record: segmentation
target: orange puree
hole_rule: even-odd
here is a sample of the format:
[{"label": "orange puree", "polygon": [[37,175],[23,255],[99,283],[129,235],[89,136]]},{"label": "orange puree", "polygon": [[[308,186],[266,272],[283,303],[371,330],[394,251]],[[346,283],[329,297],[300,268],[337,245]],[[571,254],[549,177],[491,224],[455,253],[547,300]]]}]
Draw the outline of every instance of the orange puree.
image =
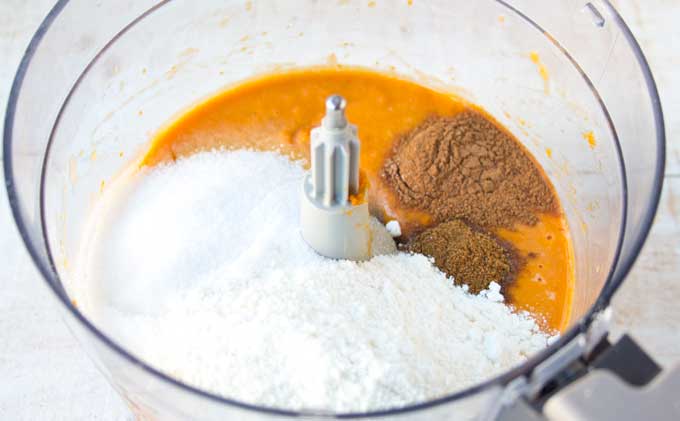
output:
[{"label": "orange puree", "polygon": [[[453,95],[434,91],[418,84],[391,76],[366,70],[341,68],[318,68],[274,74],[242,83],[211,98],[190,110],[159,133],[141,163],[150,166],[199,151],[216,148],[229,149],[246,147],[261,150],[276,150],[295,158],[307,158],[309,151],[309,131],[321,122],[326,96],[340,93],[348,102],[347,114],[350,121],[357,126],[361,145],[361,165],[369,190],[369,202],[372,212],[383,219],[399,219],[405,234],[431,221],[428,214],[400,208],[379,177],[380,169],[397,136],[414,128],[431,114],[452,115],[474,106]],[[537,315],[544,327],[563,331],[569,319],[573,286],[570,244],[564,219],[556,215],[544,215],[534,227],[518,227],[513,231],[502,230],[498,234],[513,243],[524,256],[532,253],[514,285],[509,288],[510,302],[520,309],[528,310]]]},{"label": "orange puree", "polygon": [[497,234],[514,245],[524,259],[524,263],[514,283],[508,289],[512,304],[519,309],[528,311],[537,316],[543,326],[562,331],[567,327],[571,310],[574,284],[571,247],[566,222],[561,215],[541,215],[538,223],[534,226],[517,226],[514,230],[500,229]]}]

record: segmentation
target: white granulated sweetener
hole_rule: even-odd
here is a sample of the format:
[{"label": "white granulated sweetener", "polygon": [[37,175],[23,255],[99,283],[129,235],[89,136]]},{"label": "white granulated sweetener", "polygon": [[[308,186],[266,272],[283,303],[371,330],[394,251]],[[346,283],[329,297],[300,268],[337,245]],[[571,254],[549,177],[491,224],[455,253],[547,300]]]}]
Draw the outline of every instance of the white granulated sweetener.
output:
[{"label": "white granulated sweetener", "polygon": [[373,221],[374,243],[384,254],[362,263],[324,259],[313,252],[301,238],[297,222],[303,166],[275,153],[244,151],[200,153],[172,164],[142,171],[110,188],[93,214],[78,265],[78,274],[68,288],[84,312],[106,333],[147,363],[191,385],[243,402],[287,409],[316,409],[343,412],[367,411],[397,407],[446,395],[484,380],[519,363],[546,346],[548,338],[528,314],[514,312],[502,302],[498,285],[476,297],[457,287],[424,256],[397,252],[389,234],[377,221]]}]

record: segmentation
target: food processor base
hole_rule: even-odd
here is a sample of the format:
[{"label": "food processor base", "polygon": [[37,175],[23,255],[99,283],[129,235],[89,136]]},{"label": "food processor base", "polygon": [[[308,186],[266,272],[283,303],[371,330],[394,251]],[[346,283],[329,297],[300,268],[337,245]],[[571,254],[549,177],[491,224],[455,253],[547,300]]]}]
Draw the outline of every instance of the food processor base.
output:
[{"label": "food processor base", "polygon": [[[488,414],[486,420],[513,421],[523,420],[532,421],[578,421],[593,420],[612,421],[616,420],[631,421],[645,419],[668,421],[680,419],[680,407],[677,392],[680,388],[680,364],[665,371],[628,335],[624,335],[614,344],[609,343],[606,337],[601,340],[589,356],[573,361],[532,394],[521,397],[517,396],[506,406],[501,399],[496,412]],[[528,383],[518,388],[528,390],[532,389]]]}]

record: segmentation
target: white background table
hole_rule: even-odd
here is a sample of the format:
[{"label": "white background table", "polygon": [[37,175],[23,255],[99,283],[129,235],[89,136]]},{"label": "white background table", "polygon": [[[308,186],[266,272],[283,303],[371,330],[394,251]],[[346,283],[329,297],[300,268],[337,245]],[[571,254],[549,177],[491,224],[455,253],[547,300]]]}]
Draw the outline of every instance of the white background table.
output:
[{"label": "white background table", "polygon": [[[67,329],[41,281],[20,241],[9,210],[4,189],[0,194],[0,368],[0,420],[128,420],[132,418],[120,399],[94,368]],[[659,211],[652,232],[634,269],[614,300],[614,336],[625,331],[631,333],[664,365],[680,361],[680,214],[680,49],[674,41],[680,40],[680,0],[619,0],[614,2],[642,45],[652,67],[660,91],[665,113],[668,141],[668,153],[665,183]],[[53,0],[0,0],[0,115],[4,116],[4,109],[15,70],[30,38],[52,4]]]}]

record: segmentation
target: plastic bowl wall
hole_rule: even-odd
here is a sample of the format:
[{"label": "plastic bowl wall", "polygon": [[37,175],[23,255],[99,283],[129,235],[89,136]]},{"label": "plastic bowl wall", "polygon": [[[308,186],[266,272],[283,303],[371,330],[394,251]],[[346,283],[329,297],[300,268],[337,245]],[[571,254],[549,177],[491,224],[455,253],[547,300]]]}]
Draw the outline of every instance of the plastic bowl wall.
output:
[{"label": "plastic bowl wall", "polygon": [[[194,103],[230,85],[259,74],[294,67],[333,65],[363,66],[396,73],[434,87],[460,94],[490,112],[522,141],[547,171],[563,202],[574,247],[576,280],[572,327],[557,344],[520,367],[470,389],[422,405],[370,414],[344,414],[353,416],[427,419],[474,418],[515,377],[524,375],[576,333],[587,328],[593,314],[605,307],[635,260],[647,234],[658,203],[664,159],[663,119],[654,82],[640,49],[624,23],[608,2],[558,1],[546,2],[524,1],[324,1],[302,0],[241,1],[102,1],[73,0],[59,2],[36,34],[21,64],[11,94],[5,125],[4,152],[6,182],[16,223],[42,277],[54,291],[69,324],[112,384],[123,395],[140,419],[256,419],[296,414],[278,409],[254,407],[196,390],[151,368],[98,330],[73,306],[67,290],[85,219],[104,185],[143,150],[156,130]],[[588,132],[594,136],[594,146],[586,140]]]}]

